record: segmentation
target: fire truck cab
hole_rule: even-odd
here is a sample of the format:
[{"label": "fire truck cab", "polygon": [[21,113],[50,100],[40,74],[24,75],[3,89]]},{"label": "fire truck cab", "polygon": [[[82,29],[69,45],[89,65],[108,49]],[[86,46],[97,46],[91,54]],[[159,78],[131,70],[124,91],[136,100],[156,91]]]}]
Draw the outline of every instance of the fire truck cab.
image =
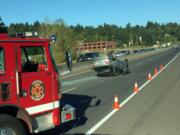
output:
[{"label": "fire truck cab", "polygon": [[60,105],[61,93],[61,85],[52,52],[51,46],[51,40],[49,39],[38,38],[37,33],[33,32],[25,32],[27,33],[11,34],[0,34],[0,135],[24,135],[27,133],[36,133],[58,126],[62,123],[75,119],[75,110],[72,106],[68,105]]}]

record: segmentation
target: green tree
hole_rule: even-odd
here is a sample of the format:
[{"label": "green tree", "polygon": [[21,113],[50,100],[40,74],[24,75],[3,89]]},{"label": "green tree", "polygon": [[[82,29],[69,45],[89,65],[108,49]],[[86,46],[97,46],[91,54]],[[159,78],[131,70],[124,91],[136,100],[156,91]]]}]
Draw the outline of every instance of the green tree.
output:
[{"label": "green tree", "polygon": [[1,16],[0,18],[0,33],[7,33],[7,28],[2,20]]},{"label": "green tree", "polygon": [[53,34],[55,34],[57,36],[57,40],[52,47],[53,49],[54,55],[58,63],[64,61],[65,57],[64,53],[67,51],[70,51],[72,54],[74,58],[75,56],[75,52],[77,43],[76,40],[75,35],[72,28],[68,27],[65,22],[61,19],[59,19],[51,23],[47,22],[44,22],[40,24],[39,32],[41,37],[48,38]]}]

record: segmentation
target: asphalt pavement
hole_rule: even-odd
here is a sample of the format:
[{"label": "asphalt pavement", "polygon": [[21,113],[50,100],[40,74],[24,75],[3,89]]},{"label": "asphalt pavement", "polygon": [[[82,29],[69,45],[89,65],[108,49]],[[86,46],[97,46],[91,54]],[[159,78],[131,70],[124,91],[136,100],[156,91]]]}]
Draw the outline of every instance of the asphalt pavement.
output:
[{"label": "asphalt pavement", "polygon": [[130,62],[131,73],[125,75],[115,76],[110,75],[99,77],[97,77],[94,71],[87,72],[85,73],[72,76],[66,78],[62,78],[62,83],[63,91],[62,89],[63,97],[62,102],[68,103],[72,105],[76,108],[76,112],[77,118],[75,121],[69,122],[58,127],[54,129],[42,133],[40,134],[44,135],[77,134],[84,134],[90,129],[99,121],[105,116],[111,112],[114,98],[114,95],[118,95],[121,101],[125,100],[128,96],[132,94],[135,81],[140,85],[147,81],[147,76],[149,72],[153,74],[155,68],[160,68],[160,64],[166,65],[179,51],[178,49],[170,49],[170,50],[159,53],[136,60]]},{"label": "asphalt pavement", "polygon": [[136,95],[124,106],[118,111],[98,129],[92,134],[99,134],[103,135],[107,134],[112,135],[169,135],[180,135],[180,109],[179,105],[180,101],[179,94],[180,96],[180,54],[172,63],[172,64],[163,71],[153,80],[146,86]]}]

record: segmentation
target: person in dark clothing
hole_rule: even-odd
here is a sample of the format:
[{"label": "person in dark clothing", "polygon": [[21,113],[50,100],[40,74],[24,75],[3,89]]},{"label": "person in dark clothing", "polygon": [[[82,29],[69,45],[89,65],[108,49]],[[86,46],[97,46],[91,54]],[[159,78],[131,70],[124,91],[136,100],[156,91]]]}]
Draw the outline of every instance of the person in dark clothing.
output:
[{"label": "person in dark clothing", "polygon": [[127,63],[129,63],[127,58],[125,59],[126,67],[129,68],[129,64]]},{"label": "person in dark clothing", "polygon": [[72,60],[70,52],[66,51],[65,55],[66,55],[65,59],[66,57],[66,62],[67,68],[70,72],[72,69]]}]

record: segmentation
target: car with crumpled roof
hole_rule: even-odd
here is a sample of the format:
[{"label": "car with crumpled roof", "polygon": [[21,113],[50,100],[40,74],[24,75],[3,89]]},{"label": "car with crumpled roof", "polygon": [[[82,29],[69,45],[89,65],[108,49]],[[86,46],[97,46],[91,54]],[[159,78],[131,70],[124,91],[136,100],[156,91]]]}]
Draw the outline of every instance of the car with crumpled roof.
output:
[{"label": "car with crumpled roof", "polygon": [[119,59],[114,56],[113,55],[113,54],[109,55],[102,55],[93,61],[92,69],[98,74],[96,75],[101,75],[107,73],[111,73],[115,76],[122,74],[125,74],[130,72],[128,61],[128,59],[122,60]]}]

